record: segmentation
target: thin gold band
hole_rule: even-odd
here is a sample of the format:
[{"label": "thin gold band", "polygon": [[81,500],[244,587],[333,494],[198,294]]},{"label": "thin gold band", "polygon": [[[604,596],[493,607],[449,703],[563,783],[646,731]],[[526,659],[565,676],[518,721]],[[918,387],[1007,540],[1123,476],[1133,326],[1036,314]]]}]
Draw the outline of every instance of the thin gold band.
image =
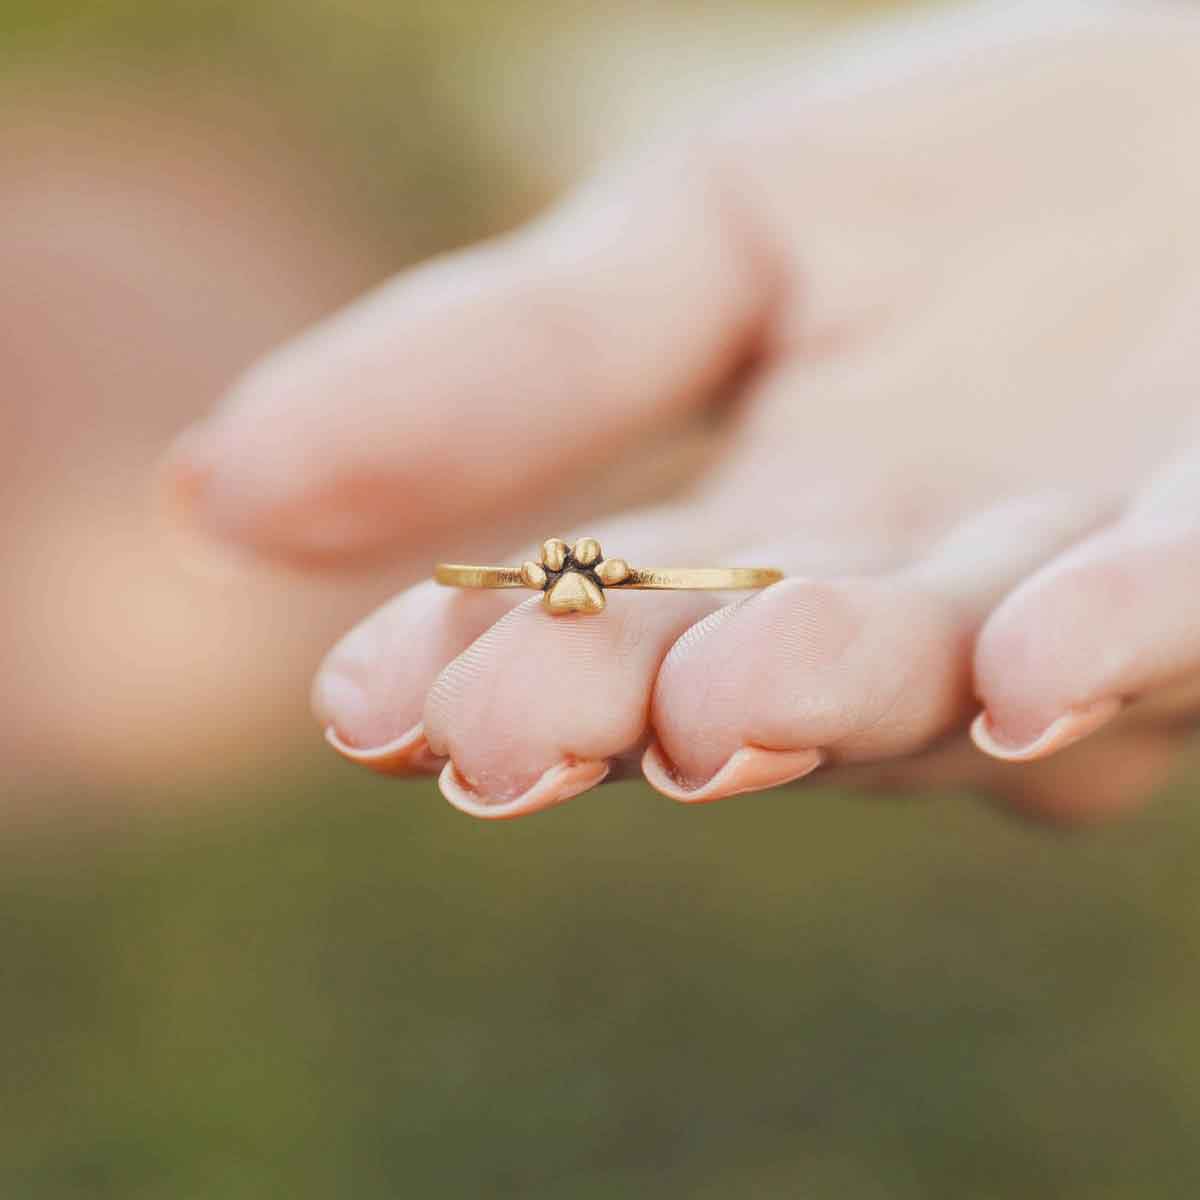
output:
[{"label": "thin gold band", "polygon": [[[716,591],[761,589],[784,579],[783,571],[771,568],[749,567],[717,568],[656,568],[631,568],[628,576],[622,582],[606,585],[619,590],[705,590]],[[521,588],[529,586],[523,577],[521,568],[504,566],[479,566],[439,562],[435,568],[434,579],[443,586],[463,588]]]},{"label": "thin gold band", "polygon": [[571,545],[555,537],[542,543],[539,561],[527,561],[519,567],[485,566],[444,563],[436,565],[433,576],[440,585],[463,588],[525,588],[542,592],[544,606],[552,615],[561,616],[573,613],[597,613],[604,610],[606,589],[655,589],[716,591],[762,589],[783,579],[782,571],[766,568],[633,568],[622,558],[606,558],[595,538],[581,538]]}]

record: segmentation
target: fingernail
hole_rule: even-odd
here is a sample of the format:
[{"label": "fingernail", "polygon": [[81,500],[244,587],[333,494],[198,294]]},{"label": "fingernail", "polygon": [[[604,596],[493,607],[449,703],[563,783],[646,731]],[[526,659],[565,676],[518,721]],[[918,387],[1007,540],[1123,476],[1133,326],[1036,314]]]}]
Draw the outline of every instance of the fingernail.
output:
[{"label": "fingernail", "polygon": [[610,770],[608,762],[587,760],[567,760],[552,767],[543,774],[534,785],[515,799],[491,799],[463,776],[452,761],[446,763],[439,777],[439,787],[445,797],[454,807],[467,814],[481,819],[502,820],[527,815],[559,804],[594,787],[605,779]]},{"label": "fingernail", "polygon": [[747,745],[735,752],[710,780],[700,785],[691,785],[682,779],[666,757],[658,743],[654,740],[646,750],[642,762],[643,772],[648,782],[661,793],[681,803],[701,804],[749,792],[764,790],[798,780],[812,773],[822,764],[824,757],[820,750],[783,751]]},{"label": "fingernail", "polygon": [[385,744],[370,748],[355,747],[346,741],[331,724],[325,731],[326,741],[344,758],[384,776],[403,776],[419,774],[436,774],[446,760],[431,751],[425,736],[423,724],[418,723],[399,737]]},{"label": "fingernail", "polygon": [[971,725],[971,737],[977,747],[992,757],[1009,762],[1027,762],[1046,757],[1063,749],[1090,735],[1116,717],[1124,707],[1121,699],[1104,699],[1085,706],[1069,710],[1050,724],[1045,730],[1035,737],[1024,741],[1007,738],[992,722],[986,711],[980,713]]},{"label": "fingernail", "polygon": [[391,730],[386,722],[381,726],[377,702],[374,707],[361,681],[362,659],[354,653],[356,633],[352,633],[334,650],[318,672],[313,685],[312,703],[315,714],[325,727],[325,738],[332,748],[349,760],[381,774],[394,776],[437,773],[446,760],[429,749],[422,722],[418,722],[398,736],[389,737]]}]

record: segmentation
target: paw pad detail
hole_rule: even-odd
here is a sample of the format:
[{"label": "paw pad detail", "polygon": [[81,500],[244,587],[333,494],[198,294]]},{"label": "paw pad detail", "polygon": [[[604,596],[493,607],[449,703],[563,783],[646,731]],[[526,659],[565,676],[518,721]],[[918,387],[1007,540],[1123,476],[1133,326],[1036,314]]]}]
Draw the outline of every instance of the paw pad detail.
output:
[{"label": "paw pad detail", "polygon": [[594,538],[581,538],[572,547],[559,539],[550,539],[543,543],[539,562],[527,561],[521,567],[521,577],[528,587],[543,591],[543,604],[552,614],[561,615],[574,612],[591,613],[602,611],[605,606],[604,587],[623,583],[632,574],[628,565],[623,559],[604,559],[600,545]]}]

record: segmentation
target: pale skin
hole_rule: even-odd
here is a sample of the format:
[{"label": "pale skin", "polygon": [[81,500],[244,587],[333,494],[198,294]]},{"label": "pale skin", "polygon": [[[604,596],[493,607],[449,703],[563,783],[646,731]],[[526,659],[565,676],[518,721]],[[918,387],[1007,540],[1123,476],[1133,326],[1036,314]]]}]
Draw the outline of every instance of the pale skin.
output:
[{"label": "pale skin", "polygon": [[[801,72],[598,179],[528,229],[406,274],[264,362],[170,452],[166,474],[172,507],[204,533],[269,559],[318,570],[376,560],[462,558],[463,530],[490,561],[519,565],[534,548],[507,544],[514,514],[544,513],[544,535],[590,536],[631,564],[777,564],[791,578],[751,598],[694,593],[609,593],[603,613],[553,617],[530,592],[459,592],[421,583],[370,616],[330,652],[314,684],[314,708],[336,749],[384,774],[437,772],[450,802],[479,817],[521,817],[638,768],[664,794],[695,803],[773,787],[813,773],[846,773],[867,786],[970,785],[1057,820],[1092,820],[1140,804],[1160,781],[1195,715],[1200,679],[1200,16],[1183,6],[1089,7],[1059,26],[1039,6],[1022,25],[914,28],[881,66]],[[725,413],[714,462],[681,501],[563,528],[555,517],[581,460],[619,465],[626,448],[717,403]]]}]

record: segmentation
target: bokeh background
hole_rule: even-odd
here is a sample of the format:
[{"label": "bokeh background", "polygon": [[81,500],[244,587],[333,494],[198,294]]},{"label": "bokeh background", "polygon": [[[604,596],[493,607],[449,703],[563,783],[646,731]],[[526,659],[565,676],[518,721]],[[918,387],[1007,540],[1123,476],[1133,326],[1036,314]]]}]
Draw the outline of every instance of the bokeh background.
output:
[{"label": "bokeh background", "polygon": [[0,0],[0,982],[0,1197],[136,1200],[431,1196],[612,1197],[1193,1197],[1200,1193],[1200,893],[1196,775],[1183,774],[1144,818],[1071,837],[1021,825],[965,794],[872,801],[811,785],[700,811],[682,811],[638,784],[618,784],[538,819],[497,827],[470,822],[443,805],[433,784],[376,781],[331,758],[304,713],[307,678],[326,644],[401,577],[314,582],[230,569],[172,541],[148,504],[155,454],[260,352],[408,262],[520,221],[576,176],[704,92],[730,87],[846,21],[874,22],[886,5],[654,0],[420,4],[414,0]]}]

